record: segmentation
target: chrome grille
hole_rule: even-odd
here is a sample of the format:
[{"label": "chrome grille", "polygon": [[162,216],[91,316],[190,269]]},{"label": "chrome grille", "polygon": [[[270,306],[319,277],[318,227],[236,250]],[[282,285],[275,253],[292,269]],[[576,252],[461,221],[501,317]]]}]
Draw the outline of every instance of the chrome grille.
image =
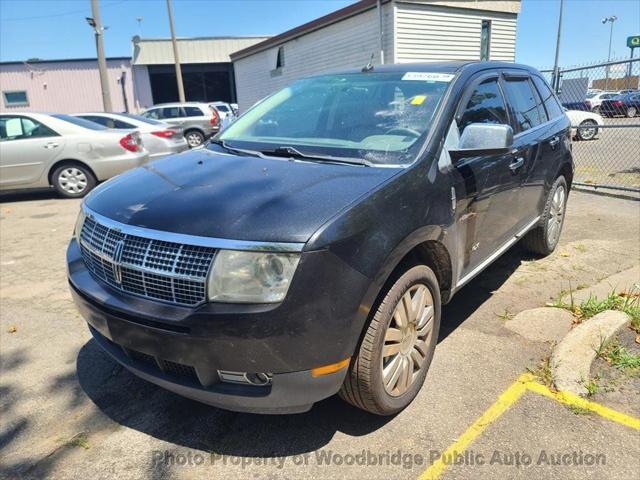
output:
[{"label": "chrome grille", "polygon": [[132,235],[99,223],[91,216],[87,216],[81,228],[80,243],[84,263],[93,275],[116,289],[129,293],[175,304],[192,306],[204,302],[206,298],[206,277],[217,249],[171,242]]}]

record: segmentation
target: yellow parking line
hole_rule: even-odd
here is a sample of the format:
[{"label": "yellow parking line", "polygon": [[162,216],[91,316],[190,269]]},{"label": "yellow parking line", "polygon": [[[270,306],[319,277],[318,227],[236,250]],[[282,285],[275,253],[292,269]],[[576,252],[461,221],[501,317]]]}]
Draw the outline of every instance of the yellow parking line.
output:
[{"label": "yellow parking line", "polygon": [[500,417],[508,408],[520,398],[527,388],[527,382],[530,381],[530,375],[526,374],[521,377],[502,393],[495,403],[488,408],[451,446],[429,467],[420,475],[419,480],[434,480],[438,478],[448,466],[443,459],[450,458],[456,453],[462,453],[486,428],[490,424]]},{"label": "yellow parking line", "polygon": [[496,420],[528,390],[542,395],[564,404],[577,406],[591,411],[605,418],[635,429],[640,429],[640,419],[624,414],[594,402],[589,401],[568,392],[553,392],[547,387],[535,381],[535,377],[528,373],[522,375],[502,393],[498,399],[451,445],[441,455],[438,459],[419,476],[418,480],[437,480],[447,468],[446,458],[451,458],[456,454],[462,454],[473,441],[492,423]]},{"label": "yellow parking line", "polygon": [[621,424],[628,427],[640,430],[640,419],[628,415],[617,411],[595,402],[589,401],[569,392],[553,392],[547,387],[536,382],[527,383],[527,389],[555,400],[567,405],[571,405],[587,409],[605,418]]}]

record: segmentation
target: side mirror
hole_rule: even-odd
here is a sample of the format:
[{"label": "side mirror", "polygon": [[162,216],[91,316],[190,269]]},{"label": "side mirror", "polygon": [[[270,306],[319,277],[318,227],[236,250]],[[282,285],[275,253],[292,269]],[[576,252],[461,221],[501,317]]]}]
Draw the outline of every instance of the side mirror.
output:
[{"label": "side mirror", "polygon": [[496,155],[509,153],[512,147],[513,141],[513,131],[510,126],[501,124],[492,124],[474,123],[467,126],[464,130],[461,136],[458,149],[449,150],[452,162],[463,158],[490,155]]}]

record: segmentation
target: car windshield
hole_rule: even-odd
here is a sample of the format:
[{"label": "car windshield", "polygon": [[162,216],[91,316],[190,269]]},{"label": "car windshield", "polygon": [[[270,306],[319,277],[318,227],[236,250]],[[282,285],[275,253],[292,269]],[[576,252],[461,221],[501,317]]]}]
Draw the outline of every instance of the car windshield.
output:
[{"label": "car windshield", "polygon": [[105,126],[82,118],[76,117],[64,114],[55,114],[51,116],[53,117],[81,127],[92,130],[104,130],[109,129]]},{"label": "car windshield", "polygon": [[453,76],[446,73],[408,72],[367,72],[361,73],[319,76],[298,81],[259,102],[217,137],[231,148],[243,148],[267,153],[277,149],[286,149],[308,157],[359,158],[372,165],[400,165],[412,162],[429,131],[436,111]]},{"label": "car windshield", "polygon": [[160,121],[149,118],[144,117],[140,115],[131,114],[127,113],[122,113],[118,115],[125,117],[139,121],[148,124],[156,126],[160,125],[164,125],[164,123]]}]

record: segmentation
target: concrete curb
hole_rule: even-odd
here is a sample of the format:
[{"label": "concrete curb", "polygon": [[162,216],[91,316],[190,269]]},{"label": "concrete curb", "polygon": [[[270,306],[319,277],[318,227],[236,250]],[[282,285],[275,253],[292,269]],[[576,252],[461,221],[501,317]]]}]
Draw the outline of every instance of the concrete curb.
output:
[{"label": "concrete curb", "polygon": [[623,312],[608,310],[597,315],[579,325],[569,332],[565,338],[555,347],[551,357],[550,364],[554,384],[559,391],[567,391],[579,395],[585,396],[588,392],[584,384],[589,381],[591,364],[595,358],[597,349],[605,342],[630,323],[630,317]]}]

